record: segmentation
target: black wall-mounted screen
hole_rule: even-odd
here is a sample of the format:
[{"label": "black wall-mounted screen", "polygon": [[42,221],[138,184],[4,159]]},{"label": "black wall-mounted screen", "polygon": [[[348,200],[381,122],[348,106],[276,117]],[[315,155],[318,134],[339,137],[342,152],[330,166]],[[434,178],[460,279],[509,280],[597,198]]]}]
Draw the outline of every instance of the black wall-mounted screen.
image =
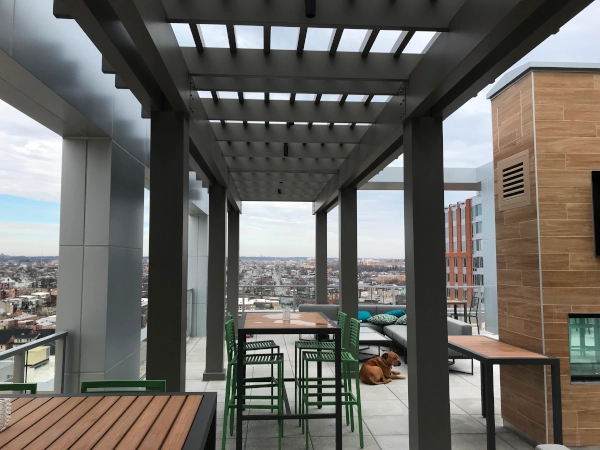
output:
[{"label": "black wall-mounted screen", "polygon": [[600,171],[591,171],[592,191],[593,224],[594,236],[595,256],[600,258]]}]

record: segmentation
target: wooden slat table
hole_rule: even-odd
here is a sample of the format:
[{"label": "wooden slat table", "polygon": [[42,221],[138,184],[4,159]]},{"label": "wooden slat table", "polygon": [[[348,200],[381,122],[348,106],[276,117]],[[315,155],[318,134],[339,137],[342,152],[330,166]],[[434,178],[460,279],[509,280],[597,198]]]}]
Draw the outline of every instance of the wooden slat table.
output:
[{"label": "wooden slat table", "polygon": [[487,436],[487,449],[492,450],[496,449],[495,430],[494,401],[493,372],[493,365],[549,365],[551,369],[553,423],[554,439],[554,444],[562,444],[563,438],[560,378],[560,359],[540,354],[483,336],[462,335],[462,336],[448,336],[448,346],[452,349],[479,361],[481,366],[481,385],[482,415],[486,418]]},{"label": "wooden slat table", "polygon": [[89,394],[67,395],[28,395],[14,398],[11,405],[11,419],[8,427],[0,433],[0,448],[9,450],[26,449],[31,450],[54,449],[148,449],[216,449],[216,403],[217,397],[215,393],[190,394],[162,394],[137,392],[118,395]]},{"label": "wooden slat table", "polygon": [[462,306],[463,308],[463,313],[465,324],[467,321],[467,301],[465,300],[460,300],[456,299],[454,300],[447,300],[447,306],[453,306],[454,308],[454,317],[457,321],[458,319],[458,309],[457,311],[458,306]]},{"label": "wooden slat table", "polygon": [[[322,314],[317,312],[309,312],[291,313],[291,321],[283,322],[282,312],[269,312],[267,313],[244,313],[240,318],[238,326],[238,349],[237,380],[244,380],[244,366],[242,362],[245,354],[244,347],[247,334],[261,335],[276,334],[312,334],[320,336],[325,335],[333,335],[335,342],[335,378],[340,381],[336,383],[335,394],[335,413],[294,414],[290,412],[286,397],[286,406],[284,414],[280,416],[276,414],[266,415],[253,414],[251,415],[243,414],[243,402],[237,402],[237,436],[242,436],[242,423],[246,420],[276,420],[280,418],[287,419],[335,419],[336,450],[342,450],[342,401],[341,382],[342,378],[341,355],[341,329]],[[237,398],[242,400],[244,391],[242,382],[238,382],[237,391]],[[238,438],[236,442],[236,450],[242,450],[242,440]]]}]

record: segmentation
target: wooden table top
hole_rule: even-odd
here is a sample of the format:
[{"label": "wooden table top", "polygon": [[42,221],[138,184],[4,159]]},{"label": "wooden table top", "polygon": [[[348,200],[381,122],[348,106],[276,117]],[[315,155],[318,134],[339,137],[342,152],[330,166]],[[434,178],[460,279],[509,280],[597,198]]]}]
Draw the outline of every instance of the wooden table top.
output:
[{"label": "wooden table top", "polygon": [[467,301],[465,300],[454,300],[450,299],[452,300],[447,300],[447,304],[455,304],[466,305],[467,303]]},{"label": "wooden table top", "polygon": [[481,336],[462,335],[460,336],[448,336],[448,342],[460,347],[464,350],[479,354],[485,358],[494,359],[510,358],[515,359],[549,359],[547,356],[530,351],[502,342],[487,337]]},{"label": "wooden table top", "polygon": [[5,449],[89,449],[93,448],[106,449],[182,449],[202,401],[202,395],[163,395],[86,396],[22,397],[14,399],[11,405],[11,418],[8,427],[0,433],[0,448]]},{"label": "wooden table top", "polygon": [[247,329],[311,329],[336,328],[318,312],[302,312],[298,313],[292,312],[290,315],[292,319],[288,322],[284,322],[282,316],[282,312],[278,312],[260,313],[246,313],[244,322],[240,324],[240,328]]}]

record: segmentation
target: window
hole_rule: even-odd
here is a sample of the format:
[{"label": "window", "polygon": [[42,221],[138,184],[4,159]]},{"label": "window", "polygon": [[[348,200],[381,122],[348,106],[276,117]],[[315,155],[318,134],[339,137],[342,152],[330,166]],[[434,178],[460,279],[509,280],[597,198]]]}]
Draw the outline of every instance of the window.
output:
[{"label": "window", "polygon": [[457,299],[459,298],[458,289],[453,290],[455,291],[455,293],[454,298]]},{"label": "window", "polygon": [[482,249],[482,241],[481,239],[477,239],[472,241],[472,251],[481,251]]},{"label": "window", "polygon": [[448,287],[446,290],[446,294],[447,298],[450,298],[450,290]]},{"label": "window", "polygon": [[571,382],[598,382],[600,379],[598,368],[600,367],[600,340],[598,335],[600,328],[600,314],[596,313],[568,313],[569,344],[570,356],[569,360],[570,366]]},{"label": "window", "polygon": [[449,258],[446,258],[446,266],[449,267],[450,266],[449,262]]},{"label": "window", "polygon": [[457,258],[454,258],[454,266],[455,268],[458,267]]},{"label": "window", "polygon": [[468,300],[467,290],[464,290],[463,292],[464,296],[463,298],[464,300]]},{"label": "window", "polygon": [[458,283],[458,274],[455,274],[455,278],[454,276],[455,279],[455,283]]},{"label": "window", "polygon": [[447,282],[451,281],[450,280],[450,275],[451,274],[447,273]]},{"label": "window", "polygon": [[463,258],[463,267],[465,267],[466,269],[467,265],[467,258]]},{"label": "window", "polygon": [[467,278],[466,274],[463,274],[463,284],[466,284],[467,282]]}]

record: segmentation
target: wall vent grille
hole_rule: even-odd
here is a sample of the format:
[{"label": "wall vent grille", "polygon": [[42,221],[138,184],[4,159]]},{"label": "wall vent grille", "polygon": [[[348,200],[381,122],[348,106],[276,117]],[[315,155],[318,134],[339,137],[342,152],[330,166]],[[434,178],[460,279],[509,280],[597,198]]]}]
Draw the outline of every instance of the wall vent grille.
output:
[{"label": "wall vent grille", "polygon": [[529,155],[529,151],[525,151],[498,162],[499,188],[499,210],[501,211],[530,205]]}]

